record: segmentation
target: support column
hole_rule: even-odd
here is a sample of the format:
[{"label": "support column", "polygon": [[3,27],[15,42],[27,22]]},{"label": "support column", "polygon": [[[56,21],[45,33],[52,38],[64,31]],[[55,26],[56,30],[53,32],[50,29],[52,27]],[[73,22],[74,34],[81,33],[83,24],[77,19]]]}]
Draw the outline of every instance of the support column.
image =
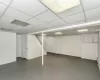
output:
[{"label": "support column", "polygon": [[44,33],[42,31],[42,65],[44,65],[44,47],[43,49],[44,45]]}]

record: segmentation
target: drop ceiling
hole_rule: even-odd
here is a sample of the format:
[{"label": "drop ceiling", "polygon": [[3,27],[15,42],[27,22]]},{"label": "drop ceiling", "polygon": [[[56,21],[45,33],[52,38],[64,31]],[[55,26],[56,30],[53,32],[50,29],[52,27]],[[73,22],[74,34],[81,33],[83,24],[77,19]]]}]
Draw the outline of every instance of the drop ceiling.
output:
[{"label": "drop ceiling", "polygon": [[[14,32],[23,33],[28,33],[40,31],[50,29],[56,28],[64,26],[72,25],[82,23],[88,22],[89,21],[100,20],[100,0],[81,0],[81,4],[78,5],[72,8],[71,8],[59,13],[56,13],[51,10],[42,3],[41,4],[41,0],[0,0],[0,28],[2,28],[14,31]],[[15,25],[11,23],[14,20],[18,20],[24,22],[31,24],[25,27],[16,25]],[[93,26],[92,28],[94,29]]]}]

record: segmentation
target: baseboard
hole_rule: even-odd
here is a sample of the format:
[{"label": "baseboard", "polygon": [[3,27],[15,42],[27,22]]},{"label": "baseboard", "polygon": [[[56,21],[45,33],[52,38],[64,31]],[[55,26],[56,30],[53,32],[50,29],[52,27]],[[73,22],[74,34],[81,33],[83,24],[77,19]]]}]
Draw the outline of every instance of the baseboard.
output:
[{"label": "baseboard", "polygon": [[28,60],[25,58],[19,57],[15,58],[18,60],[16,61],[24,60]]},{"label": "baseboard", "polygon": [[0,64],[0,66],[6,65],[9,64],[16,62],[16,60],[12,60],[14,61],[10,61],[5,63]]},{"label": "baseboard", "polygon": [[[30,58],[28,56],[27,60],[29,60],[37,58],[43,56],[41,55],[37,55],[39,56],[35,56]],[[44,54],[44,56],[46,55],[48,54]]]},{"label": "baseboard", "polygon": [[47,54],[59,55],[68,56],[73,57],[80,58],[82,57],[76,56],[69,55],[56,53],[51,52],[47,52]]},{"label": "baseboard", "polygon": [[17,57],[18,60],[18,58],[23,59],[27,59],[22,57]]}]

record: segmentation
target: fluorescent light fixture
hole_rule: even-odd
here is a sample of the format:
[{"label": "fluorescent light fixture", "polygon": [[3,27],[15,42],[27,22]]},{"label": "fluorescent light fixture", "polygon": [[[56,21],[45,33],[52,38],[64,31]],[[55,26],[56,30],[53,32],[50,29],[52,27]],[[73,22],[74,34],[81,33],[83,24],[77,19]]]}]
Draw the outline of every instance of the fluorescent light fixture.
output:
[{"label": "fluorescent light fixture", "polygon": [[87,32],[89,30],[87,29],[83,29],[79,30],[76,31],[80,32]]},{"label": "fluorescent light fixture", "polygon": [[80,0],[41,0],[42,4],[43,3],[53,11],[57,13],[61,12],[67,9],[69,9],[76,6],[80,4]]},{"label": "fluorescent light fixture", "polygon": [[60,35],[63,33],[61,32],[56,32],[53,34]]}]

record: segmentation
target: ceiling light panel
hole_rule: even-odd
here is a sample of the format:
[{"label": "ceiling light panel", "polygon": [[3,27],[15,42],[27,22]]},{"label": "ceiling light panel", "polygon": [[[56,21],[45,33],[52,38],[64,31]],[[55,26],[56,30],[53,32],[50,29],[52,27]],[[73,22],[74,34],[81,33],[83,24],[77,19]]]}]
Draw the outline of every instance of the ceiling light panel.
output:
[{"label": "ceiling light panel", "polygon": [[76,6],[80,4],[80,1],[78,0],[41,0],[42,2],[43,3],[53,11],[57,13],[61,12],[67,9],[69,9]]},{"label": "ceiling light panel", "polygon": [[87,29],[81,29],[76,31],[80,32],[87,32],[89,30]]},{"label": "ceiling light panel", "polygon": [[94,19],[95,18],[99,18],[100,20],[100,7],[90,10],[86,11],[86,16],[88,20]]},{"label": "ceiling light panel", "polygon": [[66,17],[74,14],[79,13],[83,11],[81,6],[79,5],[77,6],[76,6],[72,8],[59,13],[57,14],[61,17]]},{"label": "ceiling light panel", "polygon": [[0,3],[0,17],[2,15],[4,11],[7,7],[6,5]]},{"label": "ceiling light panel", "polygon": [[60,19],[57,20],[49,22],[50,24],[57,27],[62,26],[67,24],[67,23]]},{"label": "ceiling light panel", "polygon": [[63,18],[67,23],[71,23],[84,20],[84,16],[83,12],[81,13],[80,13],[70,16]]},{"label": "ceiling light panel", "polygon": [[39,25],[44,23],[45,22],[38,20],[40,19],[33,18],[27,21],[27,22],[34,25],[34,26]]},{"label": "ceiling light panel", "polygon": [[61,32],[56,32],[53,34],[60,35],[63,33]]},{"label": "ceiling light panel", "polygon": [[82,0],[83,5],[85,10],[87,10],[95,8],[100,6],[100,0]]},{"label": "ceiling light panel", "polygon": [[40,20],[48,22],[54,20],[59,19],[59,17],[54,14],[54,13],[49,10],[45,12],[40,15],[36,16],[36,18],[40,19]]},{"label": "ceiling light panel", "polygon": [[19,11],[15,9],[11,8],[10,8],[5,12],[4,16],[8,16],[12,18],[17,19],[23,21],[25,21],[31,18],[30,16]]},{"label": "ceiling light panel", "polygon": [[17,9],[28,14],[32,16],[35,16],[45,11],[46,10],[48,9],[37,0],[14,0],[11,6],[12,7]]},{"label": "ceiling light panel", "polygon": [[9,4],[11,0],[0,0],[0,2],[5,4],[8,5]]}]

